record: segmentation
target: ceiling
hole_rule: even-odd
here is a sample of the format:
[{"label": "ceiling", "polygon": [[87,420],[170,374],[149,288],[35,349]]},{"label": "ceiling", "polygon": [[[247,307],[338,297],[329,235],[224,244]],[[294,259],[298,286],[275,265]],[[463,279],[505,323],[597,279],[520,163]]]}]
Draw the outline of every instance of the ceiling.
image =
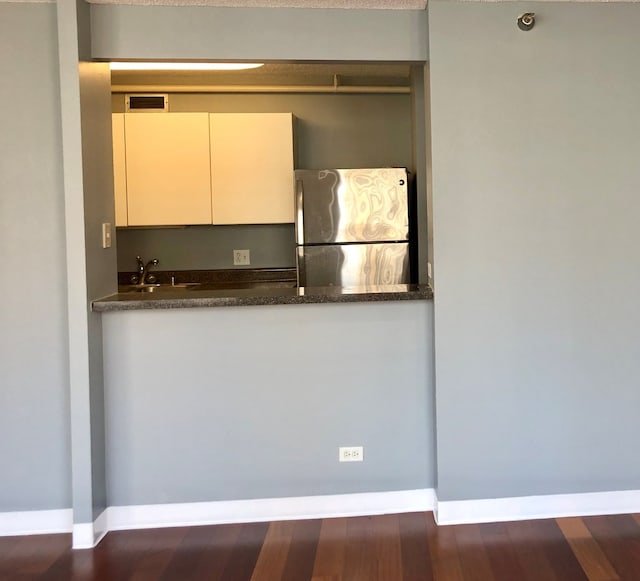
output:
[{"label": "ceiling", "polygon": [[426,8],[427,0],[87,0],[91,3],[110,4],[169,5],[218,6],[216,7],[253,8],[330,8],[353,9],[383,9],[406,10],[421,10]]}]

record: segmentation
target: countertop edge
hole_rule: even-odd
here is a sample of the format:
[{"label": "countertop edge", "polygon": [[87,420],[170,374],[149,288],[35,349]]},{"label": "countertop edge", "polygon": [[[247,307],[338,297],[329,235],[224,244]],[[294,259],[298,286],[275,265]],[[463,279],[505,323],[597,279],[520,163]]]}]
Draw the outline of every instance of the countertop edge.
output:
[{"label": "countertop edge", "polygon": [[[129,294],[114,294],[92,302],[92,310],[96,312],[111,312],[133,310],[170,310],[174,309],[224,307],[335,303],[380,302],[412,300],[432,300],[434,291],[427,285],[411,285],[407,290],[362,290],[332,288],[316,289],[292,289],[296,294],[275,291],[271,293],[202,292],[197,296],[166,296],[161,298],[151,297],[133,297]],[[185,291],[192,295],[195,291]]]}]

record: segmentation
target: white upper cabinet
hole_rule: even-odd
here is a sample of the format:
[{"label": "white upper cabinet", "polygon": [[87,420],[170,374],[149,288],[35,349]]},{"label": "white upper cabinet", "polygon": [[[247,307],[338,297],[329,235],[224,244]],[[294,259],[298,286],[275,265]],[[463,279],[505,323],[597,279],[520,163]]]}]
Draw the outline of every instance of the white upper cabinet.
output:
[{"label": "white upper cabinet", "polygon": [[294,219],[294,145],[292,113],[214,113],[115,113],[112,117],[114,165],[114,188],[117,226],[155,226],[201,224],[251,224],[292,223]]},{"label": "white upper cabinet", "polygon": [[256,113],[244,114],[226,113],[210,114],[212,203],[213,205],[213,224],[249,224],[290,223],[294,221],[294,164],[293,115],[289,113]]},{"label": "white upper cabinet", "polygon": [[125,150],[124,113],[114,113],[112,118],[113,156],[114,178],[115,218],[115,226],[128,226],[127,211],[127,195],[126,172]]},{"label": "white upper cabinet", "polygon": [[211,199],[209,133],[209,113],[132,113],[125,114],[126,174],[128,225],[170,225],[211,224]]}]

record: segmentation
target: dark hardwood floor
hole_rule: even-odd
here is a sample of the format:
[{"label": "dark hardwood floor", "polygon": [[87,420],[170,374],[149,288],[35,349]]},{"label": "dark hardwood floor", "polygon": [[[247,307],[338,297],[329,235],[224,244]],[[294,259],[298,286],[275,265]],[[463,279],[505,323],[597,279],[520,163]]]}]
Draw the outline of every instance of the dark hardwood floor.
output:
[{"label": "dark hardwood floor", "polygon": [[0,580],[5,581],[39,580],[180,581],[375,581],[580,581],[640,581],[640,515],[621,515],[437,527],[430,512],[382,516],[111,532],[94,550],[71,551],[71,535],[50,535],[0,538]]}]

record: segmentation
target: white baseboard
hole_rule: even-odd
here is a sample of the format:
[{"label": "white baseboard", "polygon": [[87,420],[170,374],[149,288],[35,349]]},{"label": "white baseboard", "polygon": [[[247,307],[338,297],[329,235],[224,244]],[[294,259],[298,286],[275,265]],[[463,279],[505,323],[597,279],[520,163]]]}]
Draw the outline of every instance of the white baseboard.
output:
[{"label": "white baseboard", "polygon": [[0,513],[0,536],[54,533],[72,533],[74,549],[85,549],[94,547],[110,530],[118,530],[213,524],[217,524],[357,516],[434,510],[435,498],[433,488],[416,490],[301,497],[151,505],[107,507],[94,522],[73,523],[72,509]]},{"label": "white baseboard", "polygon": [[444,525],[497,522],[577,516],[604,515],[640,512],[640,490],[549,495],[457,501],[437,501],[435,515],[438,525]]},{"label": "white baseboard", "polygon": [[86,549],[93,548],[94,544],[94,525],[92,521],[88,523],[74,523],[72,533],[72,547],[75,549]]},{"label": "white baseboard", "polygon": [[73,532],[73,549],[93,548],[109,530],[117,530],[289,520],[361,516],[398,513],[434,511],[438,525],[464,524],[578,516],[636,513],[640,512],[640,490],[455,501],[438,501],[433,489],[317,496],[209,502],[108,507],[94,522],[72,524],[72,509],[0,513],[0,536]]},{"label": "white baseboard", "polygon": [[430,511],[434,509],[435,495],[433,489],[420,489],[416,490],[301,497],[171,504],[165,504],[130,506],[113,506],[108,508],[108,530],[118,530],[214,524],[221,524],[358,516],[423,511]]},{"label": "white baseboard", "polygon": [[56,510],[44,510],[30,511],[8,512],[0,513],[0,536],[34,535],[39,534],[68,533],[72,531],[73,518],[71,509],[60,509]]},{"label": "white baseboard", "polygon": [[94,546],[98,544],[104,537],[109,531],[108,524],[108,508],[102,512],[94,522]]},{"label": "white baseboard", "polygon": [[108,532],[108,509],[105,509],[93,522],[85,523],[74,523],[72,533],[72,549],[89,549],[96,546]]}]

